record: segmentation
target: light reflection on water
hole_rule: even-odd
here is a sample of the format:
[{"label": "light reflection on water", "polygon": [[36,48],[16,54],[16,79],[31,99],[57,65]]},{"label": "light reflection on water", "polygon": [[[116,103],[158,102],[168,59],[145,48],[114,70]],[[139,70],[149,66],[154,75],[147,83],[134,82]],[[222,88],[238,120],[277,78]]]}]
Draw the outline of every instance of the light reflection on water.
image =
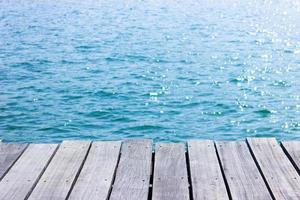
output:
[{"label": "light reflection on water", "polygon": [[236,140],[251,136],[273,136],[279,139],[300,139],[300,80],[300,1],[275,1],[253,0],[248,1],[226,0],[222,2],[213,0],[189,1],[137,1],[91,0],[80,2],[75,0],[45,1],[12,0],[0,2],[0,138],[6,141],[55,142],[65,139],[89,139],[112,140],[133,137],[153,138],[157,141],[183,141],[191,138]]}]

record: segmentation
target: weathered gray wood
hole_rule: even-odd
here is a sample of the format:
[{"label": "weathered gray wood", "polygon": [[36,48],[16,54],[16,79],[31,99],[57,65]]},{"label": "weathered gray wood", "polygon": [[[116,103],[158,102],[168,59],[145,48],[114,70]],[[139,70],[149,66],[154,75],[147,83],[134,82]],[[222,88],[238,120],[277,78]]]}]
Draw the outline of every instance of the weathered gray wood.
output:
[{"label": "weathered gray wood", "polygon": [[93,142],[87,158],[82,169],[70,196],[69,200],[86,200],[84,199],[93,200],[103,200],[107,199],[110,191],[114,175],[115,170],[118,162],[120,152],[121,142]]},{"label": "weathered gray wood", "polygon": [[264,176],[267,181],[270,188],[275,198],[275,199],[286,200],[300,200],[300,179],[298,174],[292,164],[284,153],[282,149],[274,138],[251,138],[246,140],[247,141],[262,171]]},{"label": "weathered gray wood", "polygon": [[151,173],[152,151],[152,140],[128,140],[123,142],[121,151],[121,155],[119,163],[117,170],[114,184],[111,193],[110,200],[147,200],[148,196],[150,179]]},{"label": "weathered gray wood", "polygon": [[251,200],[264,199],[262,200],[272,199],[267,187],[259,171],[245,142],[237,141],[230,142],[217,142],[216,144],[221,163],[227,182],[229,186],[231,195],[233,200]]},{"label": "weathered gray wood", "polygon": [[4,143],[0,142],[0,181],[4,175],[8,170],[15,162],[23,152],[27,146],[27,144],[18,144]]},{"label": "weathered gray wood", "polygon": [[196,140],[189,140],[188,143],[188,152],[190,168],[192,188],[193,188],[193,200],[225,200],[229,199],[228,195],[224,181],[219,163],[217,156],[216,150],[213,141],[207,140],[202,141]]},{"label": "weathered gray wood", "polygon": [[189,187],[187,175],[187,168],[186,161],[184,144],[180,144],[172,143],[164,144],[157,144],[156,148],[155,157],[154,171],[153,188],[152,200],[189,200]]},{"label": "weathered gray wood", "polygon": [[286,142],[282,142],[282,144],[285,149],[288,153],[290,157],[291,157],[293,161],[296,164],[297,168],[299,174],[300,170],[300,141],[284,141]]},{"label": "weathered gray wood", "polygon": [[57,145],[53,144],[32,144],[28,146],[28,147],[21,156],[4,177],[0,183],[0,200],[19,200],[24,199],[29,193],[38,180],[51,158],[54,153],[56,149]]},{"label": "weathered gray wood", "polygon": [[48,200],[52,199],[59,200],[65,200],[74,180],[83,163],[91,142],[83,141],[64,141],[60,146],[55,155],[42,176],[33,191],[29,197],[30,200]]}]

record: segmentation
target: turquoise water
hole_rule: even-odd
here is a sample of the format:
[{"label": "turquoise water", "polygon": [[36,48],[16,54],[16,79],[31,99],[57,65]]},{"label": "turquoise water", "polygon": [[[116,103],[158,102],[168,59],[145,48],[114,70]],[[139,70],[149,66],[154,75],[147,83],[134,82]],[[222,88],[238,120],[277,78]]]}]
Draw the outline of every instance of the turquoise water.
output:
[{"label": "turquoise water", "polygon": [[242,139],[248,136],[273,136],[279,139],[300,139],[300,2],[291,0],[280,1],[258,0],[243,1],[237,0],[226,0],[222,2],[215,0],[186,1],[172,0],[127,0],[123,1],[111,0],[88,0],[84,1],[68,0],[12,0],[0,2],[0,139],[10,142],[56,142],[66,139],[114,140],[136,137],[152,138],[156,141],[183,141],[190,138],[233,140]]}]

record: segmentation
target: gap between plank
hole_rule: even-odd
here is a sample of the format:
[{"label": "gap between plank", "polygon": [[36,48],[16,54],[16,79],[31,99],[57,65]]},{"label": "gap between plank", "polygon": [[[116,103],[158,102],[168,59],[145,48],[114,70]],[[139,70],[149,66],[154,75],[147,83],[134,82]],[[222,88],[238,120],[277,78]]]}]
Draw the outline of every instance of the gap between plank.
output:
[{"label": "gap between plank", "polygon": [[276,200],[274,195],[273,194],[273,193],[264,175],[255,156],[253,151],[252,150],[250,145],[247,139],[246,138],[246,143],[252,157],[255,163],[257,168],[258,168],[259,172],[262,177],[264,182],[267,187],[268,190],[270,194],[272,199],[275,200]]},{"label": "gap between plank", "polygon": [[185,153],[186,161],[187,171],[187,175],[189,186],[189,194],[190,200],[194,200],[193,193],[193,189],[191,177],[190,162],[188,151],[188,149]]},{"label": "gap between plank", "polygon": [[120,148],[118,157],[116,167],[115,167],[112,179],[111,185],[109,191],[108,190],[107,200],[110,199],[111,194],[112,190],[115,180],[117,171],[119,164],[120,161],[122,148],[123,143],[122,141]]},{"label": "gap between plank", "polygon": [[72,183],[68,193],[65,199],[68,200],[73,189],[76,183],[79,176],[84,165],[86,160],[91,148],[93,142],[90,142],[88,149],[84,158],[80,166],[78,171],[77,172],[75,177]]},{"label": "gap between plank", "polygon": [[226,178],[225,173],[222,166],[221,161],[216,145],[215,140],[214,142],[214,146],[218,161],[218,162],[222,175],[225,185],[226,189],[229,199],[230,200],[232,200],[232,198],[229,185]]},{"label": "gap between plank", "polygon": [[299,175],[300,175],[300,170],[295,162],[288,151],[282,143],[280,143],[280,145],[283,150],[283,151],[289,160],[292,164]]},{"label": "gap between plank", "polygon": [[[0,182],[2,180],[9,171],[19,159],[23,154],[27,148],[28,148],[29,144],[26,144],[25,148],[23,150],[20,154],[11,165],[5,172],[2,176],[1,178],[0,176]],[[1,139],[0,141],[1,143]]]},{"label": "gap between plank", "polygon": [[155,153],[156,152],[152,151],[152,155],[151,160],[152,161],[151,164],[151,170],[149,182],[149,185],[148,198],[146,199],[150,200],[152,199],[153,187],[154,171],[155,154]]},{"label": "gap between plank", "polygon": [[40,179],[49,165],[55,155],[58,150],[60,146],[60,144],[58,144],[50,158],[42,170],[37,179],[27,194],[24,200],[27,200],[28,199],[35,188]]}]

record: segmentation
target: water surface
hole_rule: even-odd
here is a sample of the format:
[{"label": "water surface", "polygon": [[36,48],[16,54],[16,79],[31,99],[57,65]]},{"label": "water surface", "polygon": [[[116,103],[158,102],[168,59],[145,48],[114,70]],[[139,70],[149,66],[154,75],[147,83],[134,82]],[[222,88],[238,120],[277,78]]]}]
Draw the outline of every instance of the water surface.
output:
[{"label": "water surface", "polygon": [[251,136],[273,136],[281,140],[300,138],[300,2],[292,0],[252,0],[248,1],[232,0],[219,1],[215,0],[147,0],[143,1],[135,0],[88,0],[84,1],[74,0],[0,0],[0,139],[11,142],[56,142],[67,139],[115,140],[134,137],[151,138],[157,141],[182,141],[193,138],[203,139],[236,140]]}]

